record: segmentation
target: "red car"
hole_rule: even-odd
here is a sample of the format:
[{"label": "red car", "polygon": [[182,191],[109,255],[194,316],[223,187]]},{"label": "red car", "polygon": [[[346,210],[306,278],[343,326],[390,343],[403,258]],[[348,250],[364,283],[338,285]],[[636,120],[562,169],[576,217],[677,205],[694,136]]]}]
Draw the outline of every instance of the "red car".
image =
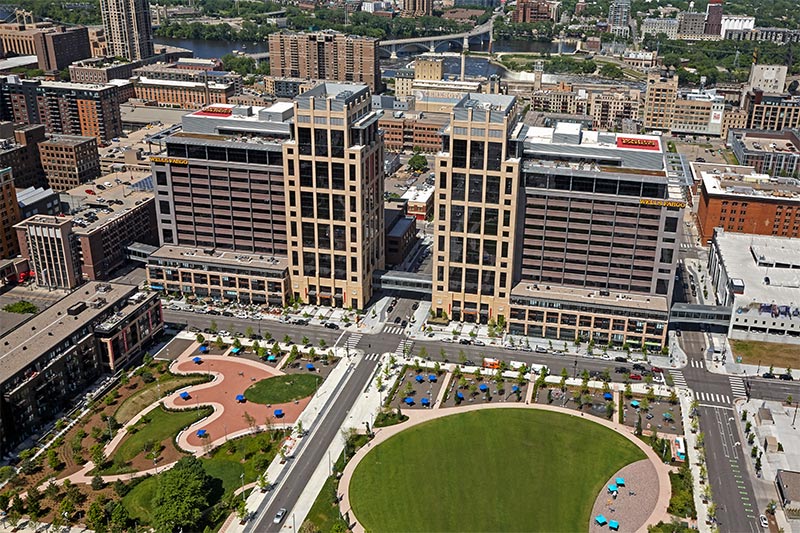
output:
[{"label": "red car", "polygon": [[651,368],[652,372],[657,373],[663,373],[663,369],[659,368],[661,367],[652,366]]},{"label": "red car", "polygon": [[637,381],[641,381],[642,380],[642,376],[639,374],[630,374],[630,379]]},{"label": "red car", "polygon": [[89,189],[87,189],[86,188],[85,193],[90,195],[94,195],[96,194],[93,190]]}]

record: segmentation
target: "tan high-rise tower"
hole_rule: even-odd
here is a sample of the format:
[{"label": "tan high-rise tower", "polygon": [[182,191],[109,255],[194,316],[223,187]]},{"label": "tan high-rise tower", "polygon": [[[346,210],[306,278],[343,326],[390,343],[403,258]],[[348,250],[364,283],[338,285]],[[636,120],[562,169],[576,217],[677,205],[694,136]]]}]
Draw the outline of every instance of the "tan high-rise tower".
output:
[{"label": "tan high-rise tower", "polygon": [[100,4],[104,30],[108,45],[108,51],[110,55],[122,57],[131,61],[137,61],[153,56],[154,52],[152,22],[149,4],[147,0],[101,0]]},{"label": "tan high-rise tower", "polygon": [[410,17],[428,16],[432,15],[432,0],[404,0],[403,16]]},{"label": "tan high-rise tower", "polygon": [[294,298],[308,303],[362,309],[371,297],[373,273],[384,268],[383,165],[383,138],[378,129],[379,114],[371,110],[371,93],[365,85],[323,83],[297,97],[295,101],[295,138],[283,144],[285,187],[288,199],[287,212],[291,291]]}]

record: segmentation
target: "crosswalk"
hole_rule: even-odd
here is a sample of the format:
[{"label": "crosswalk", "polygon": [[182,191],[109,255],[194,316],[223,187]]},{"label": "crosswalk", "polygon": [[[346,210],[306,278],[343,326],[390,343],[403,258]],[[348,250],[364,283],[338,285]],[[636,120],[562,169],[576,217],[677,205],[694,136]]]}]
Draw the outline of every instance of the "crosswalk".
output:
[{"label": "crosswalk", "polygon": [[364,360],[369,361],[376,361],[380,360],[381,356],[379,353],[369,353],[371,354],[367,354],[364,356]]},{"label": "crosswalk", "polygon": [[404,332],[405,328],[401,326],[397,325],[385,325],[382,331],[384,333],[392,334],[397,335],[402,335]]},{"label": "crosswalk", "polygon": [[747,399],[747,395],[745,386],[742,378],[731,376],[729,376],[730,385],[734,399]]},{"label": "crosswalk", "polygon": [[682,372],[678,370],[669,370],[669,373],[675,386],[684,387],[688,386],[684,376]]},{"label": "crosswalk", "polygon": [[699,360],[691,359],[690,362],[690,366],[693,368],[705,368],[705,365],[703,360]]},{"label": "crosswalk", "polygon": [[690,249],[694,248],[694,245],[689,243],[681,243],[681,246],[679,246],[683,249]]},{"label": "crosswalk", "polygon": [[363,335],[359,333],[354,333],[350,335],[345,343],[345,348],[349,350],[354,349],[358,344]]},{"label": "crosswalk", "polygon": [[411,353],[411,349],[413,345],[413,341],[409,340],[402,340],[395,351],[395,356],[402,357],[406,355]]},{"label": "crosswalk", "polygon": [[730,396],[723,394],[719,394],[703,392],[694,392],[695,396],[700,402],[721,404],[724,405],[730,405],[732,402]]}]

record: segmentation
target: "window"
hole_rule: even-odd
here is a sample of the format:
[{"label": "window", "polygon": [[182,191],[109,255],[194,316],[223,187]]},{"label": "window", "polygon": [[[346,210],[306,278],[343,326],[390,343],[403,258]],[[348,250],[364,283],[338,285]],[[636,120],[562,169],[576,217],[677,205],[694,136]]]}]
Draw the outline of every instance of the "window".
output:
[{"label": "window", "polygon": [[459,237],[451,237],[450,240],[449,256],[451,262],[463,262],[463,245],[464,239]]},{"label": "window", "polygon": [[478,277],[479,279],[479,273],[478,269],[467,268],[465,271],[464,288],[464,292],[471,294],[478,294],[479,286]]},{"label": "window", "polygon": [[453,142],[453,168],[466,168],[467,158],[467,140],[454,139]]},{"label": "window", "polygon": [[486,208],[484,215],[484,235],[497,235],[498,225],[498,210],[491,208]]},{"label": "window", "polygon": [[500,197],[500,193],[499,189],[500,183],[500,178],[495,176],[486,176],[486,203],[499,203]]},{"label": "window", "polygon": [[464,207],[457,205],[451,205],[450,224],[450,231],[460,232],[464,232]]},{"label": "window", "polygon": [[488,143],[487,166],[487,170],[499,171],[501,167],[502,151],[502,143],[497,143],[492,142]]},{"label": "window", "polygon": [[474,265],[480,264],[480,240],[476,238],[468,238],[466,245],[466,263]]},{"label": "window", "polygon": [[481,223],[482,209],[478,207],[469,207],[468,212],[467,233],[480,234],[481,232]]},{"label": "window", "polygon": [[470,141],[470,169],[483,169],[484,167],[485,145],[483,141]]},{"label": "window", "polygon": [[495,266],[496,262],[497,248],[497,242],[493,240],[485,240],[483,244],[483,257],[482,264],[486,266]]},{"label": "window", "polygon": [[448,290],[451,292],[462,292],[462,268],[458,267],[449,267],[448,286]]},{"label": "window", "polygon": [[470,174],[469,179],[469,201],[474,202],[483,202],[483,175]]},{"label": "window", "polygon": [[451,200],[463,201],[465,198],[466,177],[465,174],[459,173],[453,173],[452,178]]}]

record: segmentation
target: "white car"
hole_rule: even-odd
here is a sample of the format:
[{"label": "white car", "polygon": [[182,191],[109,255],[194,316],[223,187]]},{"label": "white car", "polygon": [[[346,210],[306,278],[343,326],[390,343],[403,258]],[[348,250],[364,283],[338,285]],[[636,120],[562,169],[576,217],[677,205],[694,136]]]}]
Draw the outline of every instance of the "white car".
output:
[{"label": "white car", "polygon": [[276,515],[273,520],[273,524],[277,524],[281,523],[287,512],[286,508],[281,508]]},{"label": "white car", "polygon": [[765,528],[769,528],[769,523],[767,517],[762,514],[759,516],[759,520],[761,527]]}]

